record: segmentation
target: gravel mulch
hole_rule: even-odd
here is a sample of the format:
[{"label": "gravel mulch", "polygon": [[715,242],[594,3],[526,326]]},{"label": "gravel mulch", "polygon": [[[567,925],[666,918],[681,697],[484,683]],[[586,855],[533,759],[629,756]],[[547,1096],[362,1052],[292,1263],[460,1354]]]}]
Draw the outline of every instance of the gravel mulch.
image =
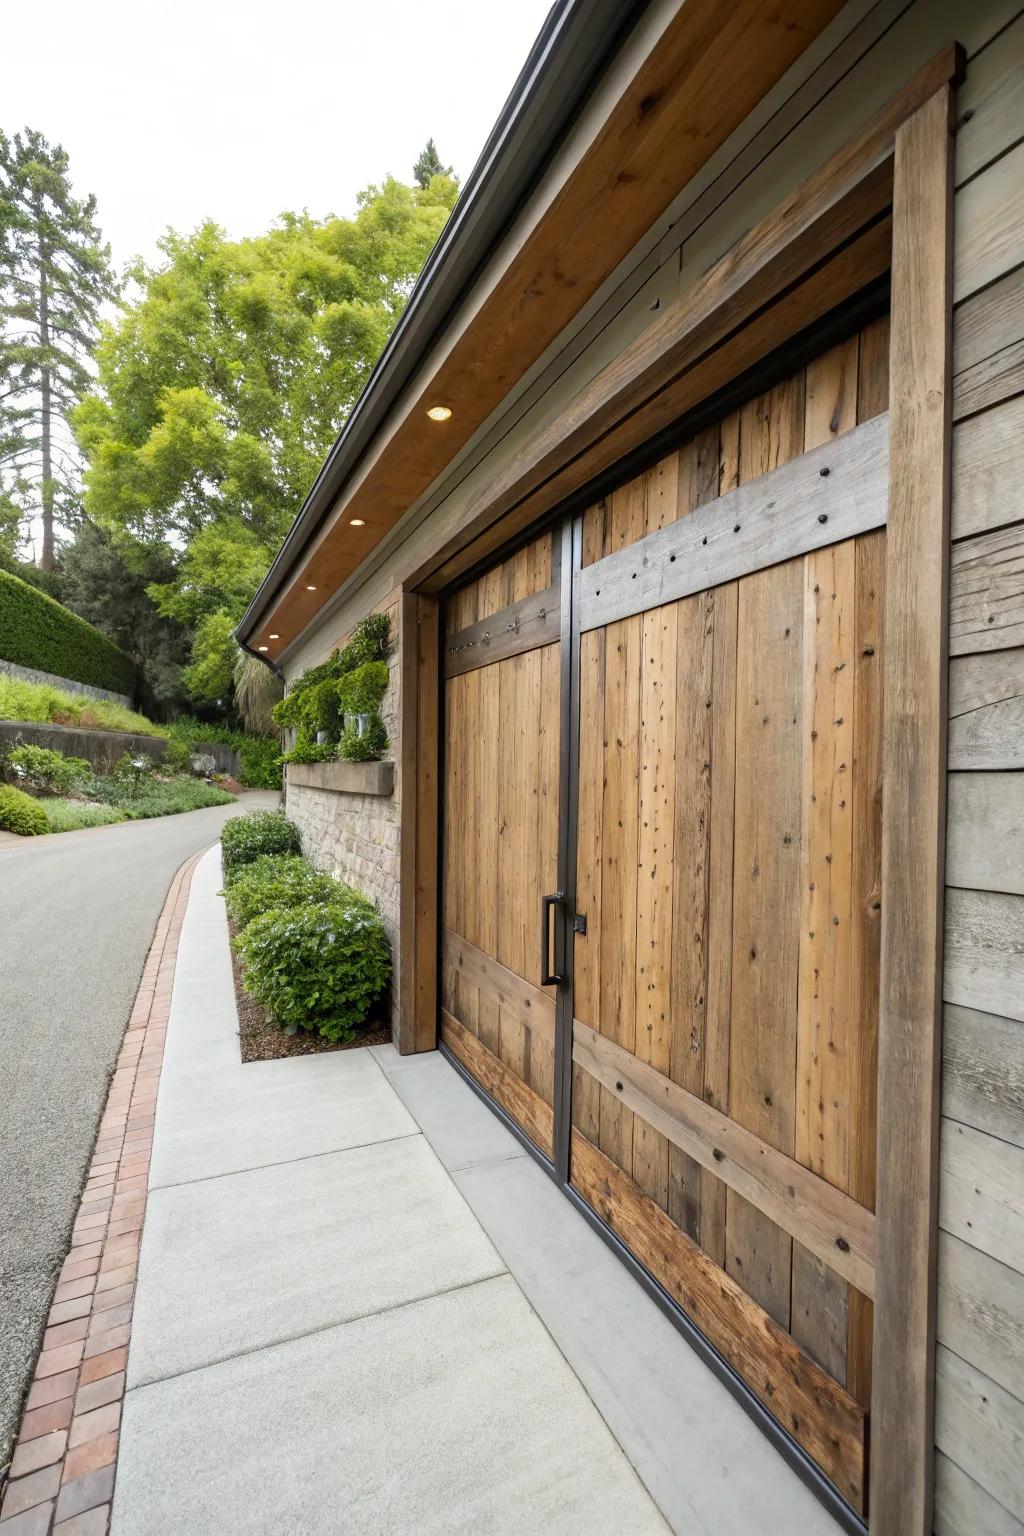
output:
[{"label": "gravel mulch", "polygon": [[[332,1052],[388,1043],[392,1037],[387,1021],[372,1018],[353,1042],[331,1042],[317,1034],[305,1031],[290,1036],[270,1021],[263,1006],[250,997],[244,987],[238,958],[233,948],[231,954],[239,1027],[239,1041],[242,1062],[264,1061],[302,1055]],[[232,938],[236,930],[235,924],[229,920],[229,928]]]}]

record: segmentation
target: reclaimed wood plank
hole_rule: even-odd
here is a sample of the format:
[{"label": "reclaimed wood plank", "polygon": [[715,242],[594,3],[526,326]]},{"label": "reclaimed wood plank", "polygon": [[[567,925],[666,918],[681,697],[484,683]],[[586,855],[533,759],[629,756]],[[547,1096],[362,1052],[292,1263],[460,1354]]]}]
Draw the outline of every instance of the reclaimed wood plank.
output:
[{"label": "reclaimed wood plank", "polygon": [[439,609],[437,599],[403,590],[400,614],[400,692],[401,728],[399,789],[403,805],[400,833],[400,906],[397,1046],[402,1055],[435,1048],[437,1036],[436,1003],[438,983],[437,951],[439,866],[438,827],[439,706],[438,653]]},{"label": "reclaimed wood plank", "polygon": [[[675,821],[676,735],[679,694],[677,679],[677,610],[670,605],[641,617],[641,641],[638,840],[636,872],[636,1057],[663,1073],[668,1072],[672,1055],[673,986],[673,837]],[[634,1124],[633,1178],[663,1210],[669,1207],[669,1145],[665,1137],[639,1119]],[[673,486],[672,507],[677,508],[678,499]]]},{"label": "reclaimed wood plank", "polygon": [[951,770],[995,770],[1024,768],[1024,649],[1009,650],[963,656],[951,660],[949,675],[949,724],[948,765]]},{"label": "reclaimed wood plank", "polygon": [[885,524],[888,475],[888,416],[884,414],[807,453],[778,465],[769,465],[734,490],[683,519],[648,535],[642,542],[613,553],[583,571],[580,578],[580,623],[585,631],[788,560]]},{"label": "reclaimed wood plank", "polygon": [[1024,144],[1019,144],[996,160],[957,193],[954,245],[954,300],[959,303],[1021,263],[1020,233],[1024,220]]},{"label": "reclaimed wood plank", "polygon": [[936,1361],[936,1442],[939,1449],[956,1462],[1018,1520],[1024,1519],[1024,1486],[1019,1475],[1024,1458],[1024,1404],[972,1365],[940,1345]]},{"label": "reclaimed wood plank", "polygon": [[1024,1536],[1024,1525],[947,1456],[938,1452],[935,1461],[935,1519],[934,1536]]},{"label": "reclaimed wood plank", "polygon": [[573,1057],[635,1113],[718,1177],[842,1276],[872,1295],[874,1287],[875,1216],[832,1184],[690,1093],[653,1067],[575,1019]]},{"label": "reclaimed wood plank", "polygon": [[1024,895],[1024,772],[1012,772],[995,775],[989,772],[954,772],[949,775],[948,786],[946,861],[946,880],[949,885]]},{"label": "reclaimed wood plank", "polygon": [[[882,769],[884,608],[885,604],[885,533],[880,530],[856,541],[856,580],[854,716],[855,720],[853,811],[854,817],[851,1004],[851,1130],[849,1193],[867,1207],[874,1209],[876,1180],[878,1036],[880,986],[883,795]],[[847,1387],[866,1408],[870,1405],[873,1345],[873,1302],[854,1289],[848,1297]]]},{"label": "reclaimed wood plank", "polygon": [[442,953],[445,964],[457,975],[465,977],[469,985],[487,992],[496,999],[502,1010],[515,1017],[524,1029],[553,1045],[555,1022],[554,1001],[546,992],[510,970],[493,957],[450,929],[444,929],[442,943]]},{"label": "reclaimed wood plank", "polygon": [[[858,769],[855,730],[856,541],[849,540],[809,554],[804,560],[804,606],[802,882],[797,1005],[796,1158],[841,1189],[849,1189],[851,1142],[851,1076],[856,1027],[852,1014],[854,811]],[[847,1379],[848,1286],[795,1244],[793,1259],[793,1332],[799,1343],[844,1386]],[[803,449],[809,450],[852,430],[858,420],[859,340],[856,335],[807,365]]]},{"label": "reclaimed wood plank", "polygon": [[955,543],[951,557],[949,615],[949,650],[954,655],[1019,646],[1024,642],[1024,522]]},{"label": "reclaimed wood plank", "polygon": [[1024,1272],[1024,1150],[958,1122],[943,1120],[940,1146],[939,1222],[942,1229],[1020,1273]]},{"label": "reclaimed wood plank", "polygon": [[883,1237],[878,1256],[874,1351],[880,1365],[873,1376],[870,1509],[877,1536],[930,1536],[933,1486],[935,1155],[940,1045],[949,521],[952,186],[951,92],[946,86],[897,132],[894,181],[890,371],[890,464],[885,613],[883,776],[887,801],[898,809],[883,821],[878,1121],[886,1155],[878,1165],[876,1208]]},{"label": "reclaimed wood plank", "polygon": [[958,93],[957,108],[959,116],[955,151],[955,180],[958,187],[989,165],[1021,137],[1021,126],[1024,121],[1024,18],[1019,18],[970,61],[965,81]]},{"label": "reclaimed wood plank", "polygon": [[[601,997],[600,1030],[631,1052],[636,1048],[636,941],[640,703],[639,690],[642,632],[639,616],[607,627],[605,645],[605,692],[602,860]],[[633,1147],[632,1115],[602,1090],[600,1112],[600,1146],[625,1172],[631,1172]]]},{"label": "reclaimed wood plank", "polygon": [[[601,965],[603,840],[604,719],[605,631],[594,631],[580,638],[580,699],[576,908],[587,918],[587,933],[574,935],[574,1008],[591,1027],[599,1028],[601,1015]],[[599,1140],[600,1086],[574,1066],[572,1086],[572,1122],[591,1142]],[[584,557],[588,548],[588,523],[584,517]],[[592,537],[596,521],[591,518],[590,529]]]},{"label": "reclaimed wood plank", "polygon": [[572,1141],[572,1181],[602,1219],[632,1251],[770,1411],[819,1464],[855,1509],[864,1508],[864,1415],[858,1405],[800,1350],[788,1334],[704,1253],[609,1159],[574,1131]]},{"label": "reclaimed wood plank", "polygon": [[[537,653],[539,668],[539,722],[537,768],[537,818],[535,879],[536,883],[535,895],[538,926],[541,896],[554,891],[557,885],[559,806],[559,764],[561,719],[560,700],[561,665],[560,645],[550,645]],[[530,1038],[530,1084],[549,1103],[554,1104],[555,1086],[554,1061],[554,1036],[542,1043],[536,1035]],[[555,987],[544,990],[554,1003]],[[540,552],[550,562],[550,549]]]},{"label": "reclaimed wood plank", "polygon": [[1024,267],[1018,267],[956,308],[953,323],[954,409],[962,381],[1008,346],[1024,339]]},{"label": "reclaimed wood plank", "polygon": [[442,1010],[442,1040],[473,1077],[517,1123],[541,1150],[550,1156],[553,1148],[553,1115],[550,1107],[528,1087],[521,1077],[496,1057],[446,1010]]},{"label": "reclaimed wood plank", "polygon": [[940,1236],[938,1258],[938,1336],[944,1344],[1020,1399],[1024,1401],[1024,1275],[954,1236],[943,1232]]},{"label": "reclaimed wood plank", "polygon": [[1024,930],[1024,897],[1011,894],[975,891],[951,887],[946,891],[944,989],[944,1001],[976,1008],[989,1013],[1024,1020],[1024,944],[1020,941]]},{"label": "reclaimed wood plank", "polygon": [[[730,1114],[737,1122],[791,1156],[795,1137],[795,1076],[800,903],[803,561],[793,560],[749,576],[739,583],[736,703],[736,747],[732,1009],[730,1031]],[[783,1327],[790,1325],[792,1239],[732,1190],[727,1199],[726,1268]],[[740,486],[799,455],[804,439],[803,377],[778,387],[743,409],[740,424]]]},{"label": "reclaimed wood plank", "polygon": [[952,507],[952,532],[954,539],[963,539],[1023,518],[1024,508],[1020,488],[1024,480],[1024,398],[1015,398],[958,424],[953,434]]},{"label": "reclaimed wood plank", "polygon": [[1020,1147],[1024,1147],[1024,1022],[949,1003],[944,1010],[942,1108],[943,1115]]},{"label": "reclaimed wood plank", "polygon": [[452,677],[558,641],[560,629],[559,587],[550,584],[541,591],[521,598],[509,605],[450,633],[445,642],[445,677]]}]

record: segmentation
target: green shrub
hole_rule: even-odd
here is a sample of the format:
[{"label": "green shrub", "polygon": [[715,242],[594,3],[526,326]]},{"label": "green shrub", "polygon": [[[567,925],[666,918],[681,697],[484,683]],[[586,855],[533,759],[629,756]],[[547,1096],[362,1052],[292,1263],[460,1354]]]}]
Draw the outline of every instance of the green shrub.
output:
[{"label": "green shrub", "polygon": [[82,758],[67,756],[61,752],[34,745],[24,745],[11,750],[7,759],[8,764],[20,780],[26,781],[34,787],[55,794],[66,794],[76,787],[88,785],[93,772],[88,761]]},{"label": "green shrub", "polygon": [[279,811],[255,810],[230,820],[225,824],[221,835],[222,853],[225,883],[230,885],[240,869],[267,854],[298,854],[301,850],[298,828]]},{"label": "green shrub", "polygon": [[130,695],[134,686],[134,669],[131,660],[102,633],[40,590],[8,572],[0,571],[0,657],[16,664]]},{"label": "green shrub", "polygon": [[179,737],[169,737],[161,763],[162,769],[173,774],[187,774],[191,772],[191,751],[187,742]]},{"label": "green shrub", "polygon": [[283,754],[282,762],[304,764],[330,761],[336,758],[338,750],[337,744],[331,741],[319,742],[309,739],[307,735],[300,731],[293,748]]},{"label": "green shrub", "polygon": [[366,714],[376,709],[386,693],[389,681],[389,673],[386,661],[370,661],[343,676],[337,684],[337,693],[344,715]]},{"label": "green shrub", "polygon": [[114,765],[111,776],[119,792],[119,799],[132,801],[136,798],[144,782],[149,779],[153,769],[153,760],[144,753],[134,754],[124,753]]},{"label": "green shrub", "polygon": [[141,715],[113,702],[69,693],[47,684],[29,683],[0,674],[0,719],[45,723],[49,722],[119,732],[157,736],[164,735],[163,730]]},{"label": "green shrub", "polygon": [[252,920],[235,941],[241,961],[246,990],[265,1007],[274,1022],[293,1034],[299,1028],[317,1032],[331,1041],[351,1041],[390,980],[390,953],[381,918],[367,903],[335,903],[268,911]]},{"label": "green shrub", "polygon": [[135,787],[109,776],[95,778],[90,790],[99,801],[118,807],[129,820],[147,819],[235,803],[235,795],[187,775],[166,780],[145,777]]},{"label": "green shrub", "polygon": [[41,803],[16,787],[9,785],[0,785],[0,828],[23,836],[44,834],[49,830],[46,813]]},{"label": "green shrub", "polygon": [[301,855],[264,855],[239,870],[226,894],[228,911],[241,930],[254,918],[269,910],[283,910],[302,905],[333,903],[362,905],[372,911],[372,906],[363,896],[317,869]]},{"label": "green shrub", "polygon": [[128,813],[109,804],[54,798],[42,802],[49,830],[53,834],[89,827],[119,823],[131,819]]},{"label": "green shrub", "polygon": [[262,737],[245,736],[238,749],[240,757],[240,782],[248,788],[274,790],[282,787],[281,750],[279,740]]},{"label": "green shrub", "polygon": [[378,711],[374,710],[369,713],[362,735],[359,734],[358,727],[355,723],[347,724],[338,747],[337,755],[345,760],[354,761],[373,761],[380,760],[388,748],[389,742],[383,720]]}]

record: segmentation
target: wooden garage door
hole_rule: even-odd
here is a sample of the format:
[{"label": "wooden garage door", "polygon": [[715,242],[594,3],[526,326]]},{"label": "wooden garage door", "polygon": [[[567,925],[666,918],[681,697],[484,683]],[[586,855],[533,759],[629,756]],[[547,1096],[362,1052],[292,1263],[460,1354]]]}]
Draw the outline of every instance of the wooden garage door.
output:
[{"label": "wooden garage door", "polygon": [[[535,541],[450,598],[446,612],[442,1040],[682,1309],[733,1371],[857,1511],[865,1511],[871,1373],[882,805],[882,625],[886,560],[888,323],[880,319],[709,429],[574,519],[572,537],[552,536],[573,554],[571,601],[561,603],[551,534]],[[562,886],[568,895],[552,920],[567,974],[559,986],[543,986],[542,899]]]},{"label": "wooden garage door", "polygon": [[547,533],[460,591],[446,606],[444,877],[442,955],[442,1040],[547,1156],[553,1151],[555,988],[541,988],[541,897],[555,891],[557,878],[560,678],[559,609],[552,535]]},{"label": "wooden garage door", "polygon": [[[864,1510],[866,1414],[870,1402],[881,822],[881,670],[885,551],[885,518],[884,417],[842,442],[843,435],[886,409],[887,326],[881,321],[727,419],[584,515],[580,618],[580,715],[576,905],[587,925],[575,941],[571,1181],[856,1508]],[[860,484],[848,522],[822,499],[820,482],[837,472],[843,446],[843,473]],[[838,541],[772,563],[773,538],[784,553],[802,526],[824,541],[832,518]],[[704,531],[690,542],[648,536],[671,519]],[[680,589],[687,595],[637,612],[636,581],[659,597]]]}]

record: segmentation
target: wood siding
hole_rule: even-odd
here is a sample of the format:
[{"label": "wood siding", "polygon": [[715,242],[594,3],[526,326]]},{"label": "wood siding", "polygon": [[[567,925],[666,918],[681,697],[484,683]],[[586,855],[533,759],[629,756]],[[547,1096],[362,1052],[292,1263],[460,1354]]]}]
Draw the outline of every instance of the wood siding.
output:
[{"label": "wood siding", "polygon": [[1020,1536],[1024,1529],[1024,835],[1024,617],[1021,605],[1024,534],[1024,153],[1021,147],[1024,20],[1022,15],[972,58],[959,97],[955,217],[954,410],[952,513],[945,999],[939,1202],[935,1526],[938,1536]]}]

